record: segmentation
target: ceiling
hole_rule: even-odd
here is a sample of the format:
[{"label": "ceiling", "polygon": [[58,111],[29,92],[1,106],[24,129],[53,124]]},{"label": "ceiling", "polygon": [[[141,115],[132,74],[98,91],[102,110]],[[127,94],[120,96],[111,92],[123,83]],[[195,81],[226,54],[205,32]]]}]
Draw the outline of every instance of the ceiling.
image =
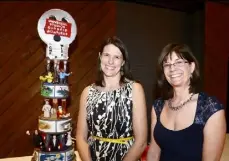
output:
[{"label": "ceiling", "polygon": [[[203,10],[205,5],[205,3],[207,0],[134,0],[136,1],[130,0],[120,0],[122,1],[129,2],[133,2],[145,5],[150,5],[156,7],[166,8],[179,11],[186,12],[194,12],[198,10]],[[228,2],[228,0],[208,0],[209,1],[224,3]]]}]

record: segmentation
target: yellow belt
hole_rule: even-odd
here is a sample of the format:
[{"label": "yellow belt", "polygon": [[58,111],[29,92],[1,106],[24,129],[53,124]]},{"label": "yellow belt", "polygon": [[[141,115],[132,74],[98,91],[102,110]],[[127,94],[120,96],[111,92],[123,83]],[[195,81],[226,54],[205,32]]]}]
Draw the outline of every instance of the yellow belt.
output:
[{"label": "yellow belt", "polygon": [[95,136],[92,136],[92,138],[102,141],[106,142],[117,143],[122,144],[126,144],[127,142],[128,141],[132,139],[133,139],[133,135],[132,137],[121,138],[117,139],[108,138],[104,138]]}]

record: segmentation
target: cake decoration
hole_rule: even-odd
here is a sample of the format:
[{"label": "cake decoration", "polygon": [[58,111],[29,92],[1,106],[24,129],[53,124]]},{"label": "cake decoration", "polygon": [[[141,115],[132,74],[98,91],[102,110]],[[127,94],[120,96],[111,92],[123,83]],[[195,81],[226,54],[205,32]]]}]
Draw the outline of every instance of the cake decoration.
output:
[{"label": "cake decoration", "polygon": [[26,134],[33,138],[34,148],[34,152],[31,161],[76,161],[76,156],[74,152],[74,144],[73,140],[76,140],[71,137],[72,127],[72,119],[70,114],[67,109],[67,99],[69,96],[69,92],[70,92],[67,78],[73,73],[67,69],[68,59],[68,53],[69,45],[72,43],[76,36],[77,31],[75,22],[72,16],[68,13],[60,9],[52,9],[45,12],[39,19],[37,28],[39,35],[41,39],[46,45],[46,71],[39,78],[41,82],[41,94],[44,98],[44,103],[41,109],[41,114],[38,119],[38,128],[31,132],[26,130]]}]

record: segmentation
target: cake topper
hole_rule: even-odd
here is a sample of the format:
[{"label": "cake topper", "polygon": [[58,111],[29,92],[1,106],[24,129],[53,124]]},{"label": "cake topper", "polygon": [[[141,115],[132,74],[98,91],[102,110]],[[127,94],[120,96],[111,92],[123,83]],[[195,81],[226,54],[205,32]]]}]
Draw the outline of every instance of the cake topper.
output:
[{"label": "cake topper", "polygon": [[32,134],[33,143],[37,149],[44,150],[44,145],[45,147],[44,142],[44,141],[41,134],[38,130],[33,130],[35,131],[31,133],[28,129],[26,132],[27,135],[31,136]]},{"label": "cake topper", "polygon": [[66,77],[71,75],[72,73],[73,72],[67,73],[63,70],[65,69],[60,69],[58,72],[59,79],[59,83],[64,84],[66,84]]},{"label": "cake topper", "polygon": [[56,59],[59,60],[67,60],[68,58],[68,52],[69,44],[71,44],[75,38],[77,33],[77,29],[75,21],[69,13],[60,9],[52,9],[47,11],[39,18],[38,25],[37,27],[40,38],[47,44],[46,51],[46,57],[47,57],[52,60]]},{"label": "cake topper", "polygon": [[49,100],[45,100],[45,105],[43,105],[42,112],[43,110],[44,114],[43,116],[47,118],[51,117],[51,108],[52,108],[50,104],[49,105]]},{"label": "cake topper", "polygon": [[39,79],[43,82],[52,83],[54,78],[52,73],[50,72],[47,73],[49,74],[42,76],[40,76]]},{"label": "cake topper", "polygon": [[72,145],[72,141],[71,132],[70,130],[69,132],[66,133],[68,133],[67,138],[66,146],[71,146]]}]

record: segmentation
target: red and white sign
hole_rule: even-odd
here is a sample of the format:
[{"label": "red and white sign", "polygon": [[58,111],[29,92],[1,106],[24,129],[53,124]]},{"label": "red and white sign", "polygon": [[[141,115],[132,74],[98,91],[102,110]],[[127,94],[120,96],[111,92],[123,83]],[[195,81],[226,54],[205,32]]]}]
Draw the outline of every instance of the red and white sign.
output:
[{"label": "red and white sign", "polygon": [[51,34],[60,36],[71,37],[71,30],[72,24],[70,23],[65,22],[56,20],[48,19],[46,19],[46,21],[44,29],[46,34]]}]

